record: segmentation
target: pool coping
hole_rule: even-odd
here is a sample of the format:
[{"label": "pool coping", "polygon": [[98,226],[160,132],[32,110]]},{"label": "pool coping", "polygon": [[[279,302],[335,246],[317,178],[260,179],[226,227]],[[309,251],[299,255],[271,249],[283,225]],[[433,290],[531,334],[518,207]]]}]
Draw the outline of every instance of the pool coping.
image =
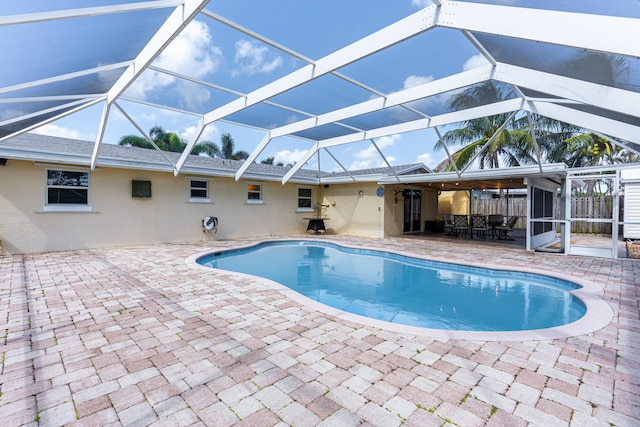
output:
[{"label": "pool coping", "polygon": [[[194,254],[186,258],[185,262],[188,266],[218,274],[231,275],[263,284],[279,292],[290,299],[315,310],[342,320],[392,332],[442,339],[453,339],[477,341],[536,341],[566,338],[592,333],[605,327],[614,319],[614,309],[600,297],[604,294],[604,287],[589,280],[555,272],[541,272],[537,269],[525,267],[497,266],[489,267],[480,263],[467,261],[463,263],[435,256],[426,256],[420,253],[363,245],[357,246],[327,238],[321,240],[306,238],[276,239],[266,238],[248,243],[243,242],[218,250],[212,249]],[[581,287],[569,292],[578,298],[586,305],[586,314],[579,319],[568,324],[550,328],[518,331],[463,331],[434,329],[393,323],[346,312],[311,299],[277,282],[258,276],[207,267],[197,263],[198,258],[214,253],[249,248],[265,243],[289,241],[296,242],[330,243],[345,248],[378,251],[430,261],[495,270],[534,274],[564,280],[577,284]]]}]

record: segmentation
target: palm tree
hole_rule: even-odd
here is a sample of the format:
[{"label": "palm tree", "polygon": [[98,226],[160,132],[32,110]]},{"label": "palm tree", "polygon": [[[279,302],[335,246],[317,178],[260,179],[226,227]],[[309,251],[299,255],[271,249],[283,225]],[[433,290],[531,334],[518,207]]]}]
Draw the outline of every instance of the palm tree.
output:
[{"label": "palm tree", "polygon": [[201,155],[203,154],[210,157],[221,157],[220,149],[215,143],[208,141],[204,141],[196,144],[193,148],[191,153],[195,155]]},{"label": "palm tree", "polygon": [[[510,118],[510,114],[501,114],[464,121],[463,127],[449,131],[436,143],[435,148],[440,149],[445,145],[449,146],[464,145],[462,148],[452,154],[454,165],[447,158],[434,169],[440,171],[451,171],[465,168],[477,157],[480,169],[489,168],[499,168],[502,162],[507,166],[517,166],[523,164],[530,164],[535,162],[533,139],[527,131],[516,126],[516,121],[505,124]],[[513,95],[508,86],[499,86],[490,80],[482,84],[472,87],[452,97],[449,102],[449,109],[453,111],[471,108],[508,99]]]},{"label": "palm tree", "polygon": [[[182,152],[186,146],[186,145],[177,134],[170,132],[166,132],[161,126],[155,125],[150,129],[149,136],[160,150],[175,152]],[[145,138],[135,135],[127,135],[120,138],[119,145],[146,148],[154,148],[154,146]]]},{"label": "palm tree", "polygon": [[199,154],[204,153],[212,157],[235,160],[243,160],[249,158],[249,153],[242,150],[238,151],[234,151],[235,147],[234,146],[235,144],[232,136],[226,132],[221,135],[220,141],[221,143],[219,147],[215,142],[205,141],[195,145],[192,151],[193,154]]},{"label": "palm tree", "polygon": [[[542,140],[542,144],[547,150],[547,157],[550,161],[557,162],[562,162],[566,164],[571,168],[575,168],[633,161],[634,156],[629,152],[626,156],[626,151],[598,135],[591,133],[578,132],[550,146],[549,139]],[[586,181],[585,195],[589,196],[593,195],[596,184],[599,180],[590,179]]]},{"label": "palm tree", "polygon": [[119,141],[119,145],[126,146],[143,148],[152,149],[154,148],[152,144],[146,139],[142,137],[135,135],[128,135],[121,137]]},{"label": "palm tree", "polygon": [[[263,164],[274,165],[274,159],[275,161],[274,157],[269,157],[259,162]],[[276,162],[278,163],[275,163],[276,166],[283,166],[285,165],[281,162]]]},{"label": "palm tree", "polygon": [[[178,135],[172,132],[166,132],[161,126],[155,125],[149,130],[149,136],[160,150],[181,153],[187,145]],[[192,153],[197,155],[202,154],[212,157],[222,157],[221,151],[215,143],[205,141],[197,144],[193,148]],[[120,138],[119,145],[128,146],[151,149],[156,148],[147,139],[136,135],[127,135]],[[242,154],[247,152],[238,152]],[[248,157],[247,153],[244,158]]]}]

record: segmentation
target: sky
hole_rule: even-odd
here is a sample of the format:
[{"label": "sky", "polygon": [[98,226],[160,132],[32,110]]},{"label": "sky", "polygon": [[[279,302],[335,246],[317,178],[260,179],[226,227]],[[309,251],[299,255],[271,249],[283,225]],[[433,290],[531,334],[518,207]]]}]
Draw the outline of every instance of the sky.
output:
[{"label": "sky", "polygon": [[[218,0],[209,4],[208,9],[312,59],[318,59],[430,4],[429,0],[366,0],[313,2],[294,0],[267,2],[251,0]],[[206,17],[199,16],[165,50],[152,64],[199,81],[205,81],[242,93],[246,93],[304,66],[304,62],[280,50],[275,49]],[[419,36],[412,41],[384,51],[343,68],[341,72],[381,92],[390,93],[482,65],[484,60],[465,38],[457,33],[436,29]],[[148,105],[120,100],[119,104],[145,132],[156,124],[188,141],[192,138],[198,123],[198,117],[178,112],[188,110],[204,113],[234,99],[233,95],[148,69],[126,92],[124,96],[145,102],[163,104],[175,110],[156,108]],[[445,158],[445,152],[432,150],[438,137],[432,129],[378,138],[375,142],[390,164],[397,165],[421,162],[432,168]],[[319,79],[314,93],[295,90],[276,98],[314,114],[320,114],[338,106],[347,92],[345,83],[332,76]],[[36,129],[36,133],[88,140],[96,140],[102,105],[98,105]],[[387,166],[370,140],[331,148],[331,154],[350,170]],[[265,135],[264,131],[219,121],[207,126],[200,140],[219,143],[221,134],[230,133],[234,140],[236,150],[252,151]],[[296,163],[312,145],[312,141],[290,137],[282,137],[271,142],[257,159],[274,157],[276,162]],[[115,108],[111,108],[103,143],[116,143],[124,135],[139,134],[135,127]],[[342,170],[328,154],[322,152],[319,159],[315,155],[306,167],[332,171]],[[280,126],[304,117],[292,113],[287,117],[276,118],[279,122],[265,123],[266,127]],[[272,120],[259,110],[242,114]],[[348,94],[361,97],[362,101],[372,97],[370,92]],[[240,114],[235,118],[242,120],[247,117]],[[442,105],[428,107],[442,109]]]}]

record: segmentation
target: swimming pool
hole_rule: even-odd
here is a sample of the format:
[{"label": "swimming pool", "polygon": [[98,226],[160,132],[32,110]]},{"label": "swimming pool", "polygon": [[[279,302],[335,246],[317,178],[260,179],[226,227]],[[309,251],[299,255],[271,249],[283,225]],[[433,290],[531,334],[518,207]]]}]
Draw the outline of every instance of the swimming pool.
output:
[{"label": "swimming pool", "polygon": [[261,243],[250,247],[217,252],[197,258],[197,263],[208,267],[263,277],[279,283],[317,302],[351,313],[386,322],[432,329],[463,331],[525,331],[551,328],[576,322],[583,317],[586,311],[585,303],[571,293],[581,286],[566,280],[524,272],[505,271],[457,265],[409,257],[393,253],[344,247],[332,243],[313,241],[283,241]]}]

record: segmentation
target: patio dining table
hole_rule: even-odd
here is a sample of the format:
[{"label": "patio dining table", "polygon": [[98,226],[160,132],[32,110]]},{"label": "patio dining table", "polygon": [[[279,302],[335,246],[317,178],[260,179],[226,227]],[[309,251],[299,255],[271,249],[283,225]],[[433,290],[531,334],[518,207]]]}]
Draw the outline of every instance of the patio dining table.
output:
[{"label": "patio dining table", "polygon": [[321,232],[325,232],[326,234],[326,228],[324,222],[324,220],[329,220],[329,218],[319,217],[310,217],[306,218],[302,219],[308,221],[307,232],[312,230],[315,234],[319,234]]}]

